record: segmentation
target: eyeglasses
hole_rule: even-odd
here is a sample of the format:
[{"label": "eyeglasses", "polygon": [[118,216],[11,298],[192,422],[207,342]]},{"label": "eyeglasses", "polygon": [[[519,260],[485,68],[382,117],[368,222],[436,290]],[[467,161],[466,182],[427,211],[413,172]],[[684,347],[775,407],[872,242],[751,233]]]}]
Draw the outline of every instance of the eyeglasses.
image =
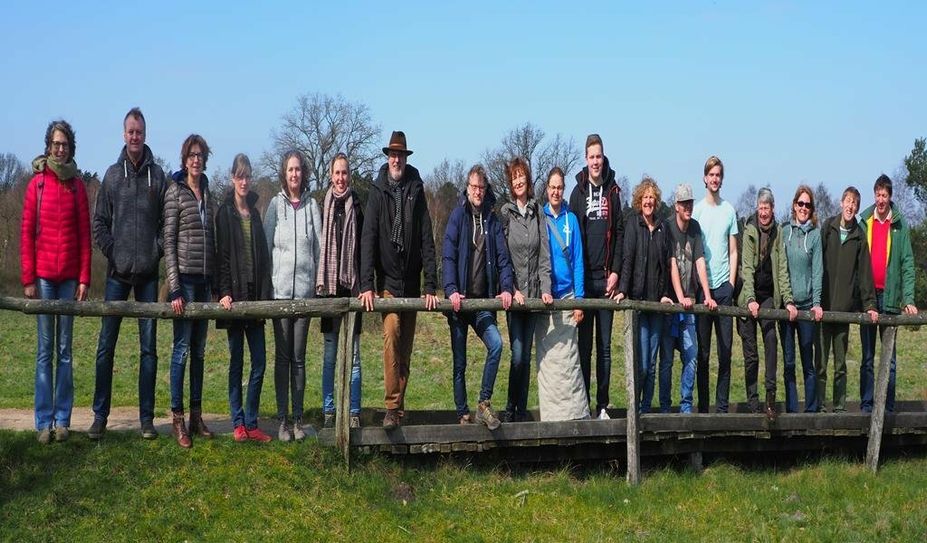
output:
[{"label": "eyeglasses", "polygon": [[189,159],[193,159],[193,160],[197,159],[202,160],[205,156],[201,153],[191,153],[187,155],[188,160]]},{"label": "eyeglasses", "polygon": [[61,142],[57,141],[53,141],[51,145],[53,149],[65,150],[69,149],[69,144],[67,141]]},{"label": "eyeglasses", "polygon": [[485,192],[487,186],[483,185],[477,185],[468,183],[468,188],[472,189],[475,192]]},{"label": "eyeglasses", "polygon": [[811,202],[801,201],[797,201],[796,200],[795,205],[800,208],[805,208],[809,210],[813,210],[814,206]]}]

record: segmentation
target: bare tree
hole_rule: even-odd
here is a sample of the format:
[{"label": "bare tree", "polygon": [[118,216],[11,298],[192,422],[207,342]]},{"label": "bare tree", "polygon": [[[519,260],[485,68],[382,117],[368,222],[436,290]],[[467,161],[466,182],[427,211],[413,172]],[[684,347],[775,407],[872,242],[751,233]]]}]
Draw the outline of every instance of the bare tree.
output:
[{"label": "bare tree", "polygon": [[840,209],[839,201],[833,197],[825,184],[821,181],[814,189],[814,197],[815,211],[820,222],[841,212]]},{"label": "bare tree", "polygon": [[348,157],[353,171],[365,176],[373,172],[381,156],[376,144],[380,141],[381,128],[373,122],[368,106],[361,103],[350,102],[340,95],[334,96],[318,93],[299,95],[296,105],[281,118],[282,125],[271,132],[272,147],[262,155],[261,164],[272,177],[278,174],[280,157],[289,150],[296,149],[304,154],[309,164],[309,189],[320,192],[327,184],[327,169],[332,158],[339,152],[344,152]]},{"label": "bare tree", "polygon": [[736,202],[735,209],[738,217],[748,217],[755,212],[757,199],[758,188],[754,184],[750,184],[743,192]]},{"label": "bare tree", "polygon": [[[467,180],[467,168],[462,160],[451,161],[446,159],[436,166],[424,179],[426,197],[429,211],[431,216],[436,247],[441,248],[448,219],[456,204],[459,196]],[[494,192],[498,195],[500,190],[498,186],[494,186]],[[441,259],[438,259],[440,269]]]},{"label": "bare tree", "polygon": [[24,180],[28,179],[29,172],[26,165],[21,161],[12,153],[2,153],[0,156],[0,191],[5,191],[13,187]]},{"label": "bare tree", "polygon": [[[529,122],[509,131],[503,138],[498,148],[486,150],[483,154],[483,160],[487,168],[487,172],[493,185],[500,188],[508,186],[505,171],[505,164],[514,157],[522,157],[528,161],[531,167],[536,195],[541,191],[547,175],[552,167],[558,166],[568,174],[578,165],[579,154],[573,137],[567,139],[559,133],[545,143],[545,132]],[[507,191],[498,190],[497,195],[502,201],[509,200]]]}]

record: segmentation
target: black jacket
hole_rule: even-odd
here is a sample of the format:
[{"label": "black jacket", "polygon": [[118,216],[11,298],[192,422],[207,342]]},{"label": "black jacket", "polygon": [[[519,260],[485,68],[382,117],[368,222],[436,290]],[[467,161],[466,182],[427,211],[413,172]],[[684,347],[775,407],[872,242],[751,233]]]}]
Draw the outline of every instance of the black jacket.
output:
[{"label": "black jacket", "polygon": [[378,292],[385,290],[397,297],[418,297],[421,293],[421,275],[424,270],[424,289],[427,294],[436,294],[437,281],[434,238],[422,180],[417,169],[407,164],[400,182],[402,186],[402,208],[404,235],[402,252],[397,251],[390,239],[394,214],[393,196],[388,187],[388,164],[383,164],[370,190],[366,209],[361,248],[360,292],[374,289]]},{"label": "black jacket", "polygon": [[160,259],[163,254],[162,227],[162,209],[167,185],[163,170],[155,163],[150,148],[145,144],[141,161],[137,169],[133,164],[124,147],[115,163],[107,169],[96,198],[92,224],[94,241],[108,261],[108,276],[133,284],[157,279]]},{"label": "black jacket", "polygon": [[[606,279],[611,272],[620,273],[622,265],[622,258],[624,231],[624,221],[622,215],[621,192],[615,180],[615,171],[610,168],[608,158],[604,157],[602,174],[603,180],[602,188],[607,196],[609,211],[609,225],[606,237],[604,275]],[[577,217],[580,227],[580,233],[583,240],[585,280],[588,286],[594,274],[590,267],[588,255],[590,248],[587,235],[587,198],[590,184],[587,166],[575,175],[576,185],[571,193],[569,200],[569,208]]]},{"label": "black jacket", "polygon": [[822,226],[821,235],[824,265],[824,275],[822,283],[822,308],[827,311],[857,312],[863,310],[876,310],[876,297],[871,268],[870,254],[865,233],[859,224],[855,220],[845,242],[840,242],[840,214],[826,220]]},{"label": "black jacket", "polygon": [[[252,263],[252,273],[249,277],[243,268],[245,244],[241,226],[241,217],[235,205],[233,192],[227,196],[224,203],[219,207],[216,218],[217,264],[217,287],[219,298],[229,295],[234,301],[273,300],[273,292],[270,273],[270,259],[260,215],[255,205],[259,195],[250,191],[246,199],[250,212]],[[217,328],[227,328],[231,323],[244,321],[225,321],[217,320]],[[248,283],[254,283],[254,297],[249,296]]]},{"label": "black jacket", "polygon": [[[622,269],[619,275],[618,291],[625,294],[627,298],[634,300],[660,301],[663,296],[671,297],[671,285],[669,268],[672,251],[672,241],[666,227],[665,221],[658,221],[652,233],[639,212],[629,217],[625,226]],[[648,283],[654,286],[658,297],[654,299],[648,299],[646,295]],[[648,258],[651,244],[655,244],[656,253],[660,255],[654,263]]]}]

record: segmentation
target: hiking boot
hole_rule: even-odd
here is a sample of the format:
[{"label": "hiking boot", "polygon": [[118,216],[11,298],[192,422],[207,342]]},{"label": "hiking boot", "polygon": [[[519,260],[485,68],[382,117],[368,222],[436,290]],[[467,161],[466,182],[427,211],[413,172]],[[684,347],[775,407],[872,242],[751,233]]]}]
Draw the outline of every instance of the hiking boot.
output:
[{"label": "hiking boot", "polygon": [[352,428],[360,428],[361,424],[359,415],[351,415],[349,423],[349,427]]},{"label": "hiking boot", "polygon": [[69,428],[66,426],[57,426],[55,432],[55,442],[63,442],[68,440],[70,435]]},{"label": "hiking boot", "polygon": [[335,425],[335,413],[325,413],[323,417],[323,428],[333,428]]},{"label": "hiking boot", "polygon": [[259,428],[255,427],[256,428],[247,431],[247,436],[249,440],[265,443],[272,441],[271,436],[265,433]]},{"label": "hiking boot", "polygon": [[301,418],[297,417],[294,421],[292,428],[292,432],[294,440],[299,441],[305,439],[306,435],[304,431],[302,426],[302,422]]},{"label": "hiking boot", "polygon": [[393,430],[400,425],[400,418],[397,409],[387,409],[386,413],[383,420],[383,429],[388,431]]},{"label": "hiking boot", "polygon": [[280,424],[278,430],[278,440],[285,442],[290,442],[293,438],[291,431],[286,418],[285,417],[280,419]]},{"label": "hiking boot", "polygon": [[189,431],[191,435],[195,435],[207,439],[213,439],[213,433],[208,428],[202,418],[202,413],[200,409],[193,409],[191,410]]},{"label": "hiking boot", "polygon": [[234,441],[239,442],[246,442],[249,438],[249,432],[245,429],[244,425],[239,425],[234,427],[233,436]]},{"label": "hiking boot", "polygon": [[186,427],[183,411],[174,411],[172,414],[172,432],[179,446],[183,448],[192,448],[192,441]]},{"label": "hiking boot", "polygon": [[768,421],[772,423],[776,421],[778,414],[776,408],[775,392],[767,392],[766,397],[765,414]]},{"label": "hiking boot", "polygon": [[105,419],[95,418],[91,426],[88,430],[87,435],[89,439],[94,440],[100,440],[105,432],[107,422]]},{"label": "hiking boot", "polygon": [[491,403],[488,399],[479,403],[476,419],[477,422],[485,425],[490,430],[498,429],[501,424],[499,419],[491,407]]},{"label": "hiking boot", "polygon": [[468,425],[473,423],[472,419],[471,414],[467,413],[459,417],[459,424],[464,425]]},{"label": "hiking boot", "polygon": [[158,438],[158,433],[155,428],[153,421],[149,420],[141,421],[141,434],[143,438],[149,440]]},{"label": "hiking boot", "polygon": [[49,444],[52,438],[51,433],[51,428],[45,428],[37,431],[37,438],[38,442],[44,445]]}]

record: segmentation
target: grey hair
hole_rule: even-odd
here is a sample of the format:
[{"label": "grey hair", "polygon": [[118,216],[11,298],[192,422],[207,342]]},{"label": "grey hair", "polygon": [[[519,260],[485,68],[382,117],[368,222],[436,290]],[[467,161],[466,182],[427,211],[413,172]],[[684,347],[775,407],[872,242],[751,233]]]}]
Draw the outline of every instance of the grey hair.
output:
[{"label": "grey hair", "polygon": [[767,203],[774,208],[775,202],[774,197],[772,191],[767,187],[763,187],[758,190],[757,195],[757,204]]}]

